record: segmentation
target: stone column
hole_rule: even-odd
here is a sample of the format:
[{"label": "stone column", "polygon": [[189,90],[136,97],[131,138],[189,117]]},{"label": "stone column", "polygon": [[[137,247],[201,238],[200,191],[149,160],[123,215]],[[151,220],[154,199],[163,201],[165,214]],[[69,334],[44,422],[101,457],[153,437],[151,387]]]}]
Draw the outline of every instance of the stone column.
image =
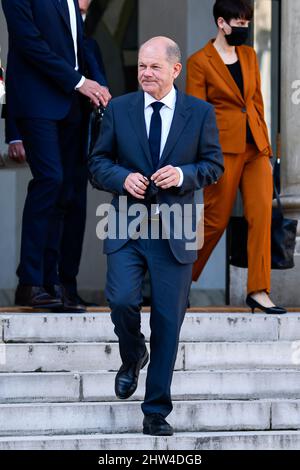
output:
[{"label": "stone column", "polygon": [[282,190],[281,197],[286,217],[293,218],[299,220],[295,256],[295,268],[285,271],[273,271],[272,282],[272,288],[274,292],[274,298],[285,305],[300,306],[300,292],[299,288],[300,270],[300,52],[297,46],[299,42],[300,2],[296,0],[287,0],[282,2],[282,17],[281,50],[282,61],[281,70],[281,152],[282,156],[281,165],[281,174]]},{"label": "stone column", "polygon": [[281,125],[282,147],[282,160],[281,162],[282,172],[281,176],[283,189],[282,196],[286,214],[294,218],[300,219],[300,91],[300,50],[296,46],[299,42],[300,0],[288,0],[282,3],[282,36],[281,40],[282,48],[281,99]]}]

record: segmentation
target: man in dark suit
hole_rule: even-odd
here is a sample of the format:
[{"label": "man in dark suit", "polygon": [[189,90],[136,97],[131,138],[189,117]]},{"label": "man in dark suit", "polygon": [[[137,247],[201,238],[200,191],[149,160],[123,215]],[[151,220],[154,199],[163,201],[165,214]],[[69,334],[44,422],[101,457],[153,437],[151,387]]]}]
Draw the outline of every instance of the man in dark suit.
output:
[{"label": "man in dark suit", "polygon": [[[172,409],[170,387],[178,346],[179,335],[187,304],[193,263],[197,256],[197,245],[190,250],[187,245],[189,238],[184,231],[179,239],[175,233],[178,228],[178,220],[167,224],[163,216],[164,209],[175,205],[179,211],[179,224],[189,222],[184,211],[189,212],[194,229],[196,222],[194,191],[216,182],[223,172],[223,161],[213,107],[207,103],[176,91],[173,84],[181,71],[180,50],[172,40],[159,36],[147,42],[140,49],[138,63],[139,82],[142,90],[112,100],[105,113],[99,138],[90,157],[89,170],[95,186],[114,194],[111,214],[116,213],[118,219],[108,218],[108,222],[116,222],[116,237],[108,224],[108,235],[103,244],[108,264],[106,293],[119,342],[122,365],[116,376],[115,391],[118,398],[125,399],[132,395],[136,389],[140,370],[149,361],[144,337],[140,330],[140,312],[142,301],[141,285],[146,269],[150,275],[152,298],[150,323],[151,329],[150,347],[151,354],[146,383],[146,391],[142,409],[144,414],[143,433],[154,435],[171,435],[174,431],[165,419]],[[132,220],[132,212],[137,202],[147,211],[144,219],[129,236]],[[155,234],[148,237],[136,236],[142,226],[153,230]],[[121,196],[127,196],[128,212],[124,211],[124,200]],[[128,229],[125,237],[124,227]]]},{"label": "man in dark suit", "polygon": [[[64,229],[62,234],[59,264],[58,268],[60,281],[69,298],[79,305],[88,306],[97,306],[94,304],[90,303],[85,300],[78,294],[77,285],[77,277],[79,270],[85,230],[86,220],[87,196],[87,187],[88,179],[86,163],[87,151],[88,130],[91,110],[91,106],[86,106],[84,116],[84,121],[82,127],[82,131],[86,139],[84,143],[84,148],[80,164],[77,168],[75,179],[75,194],[71,205],[68,210],[65,219]],[[108,84],[106,78],[104,65],[101,52],[97,43],[94,38],[85,36],[85,47],[94,58],[92,71],[87,70],[87,77],[94,77],[96,72],[100,70],[102,77],[101,84],[108,88]],[[78,0],[81,15],[84,23],[88,12],[90,0]]]},{"label": "man in dark suit", "polygon": [[[16,303],[36,307],[61,308],[64,295],[59,285],[58,267],[62,233],[66,213],[76,190],[76,175],[82,162],[83,142],[82,126],[83,118],[82,101],[87,98],[97,107],[101,103],[106,106],[110,98],[107,88],[99,84],[105,82],[94,57],[86,45],[83,35],[82,21],[77,0],[1,0],[8,27],[9,37],[9,50],[7,66],[7,95],[10,102],[8,106],[22,136],[27,158],[33,177],[29,185],[23,215],[20,265],[18,269],[19,283],[16,294]],[[93,80],[85,78],[84,72],[87,68]],[[76,305],[67,305],[66,308],[76,309]]]}]

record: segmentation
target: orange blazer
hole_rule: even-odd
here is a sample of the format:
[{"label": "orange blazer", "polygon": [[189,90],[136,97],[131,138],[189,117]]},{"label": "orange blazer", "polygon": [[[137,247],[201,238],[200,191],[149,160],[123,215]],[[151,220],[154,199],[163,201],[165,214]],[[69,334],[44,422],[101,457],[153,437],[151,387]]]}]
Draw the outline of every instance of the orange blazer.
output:
[{"label": "orange blazer", "polygon": [[248,46],[240,46],[236,48],[242,70],[244,85],[244,97],[243,97],[230,72],[210,40],[205,47],[192,55],[187,61],[187,84],[186,89],[187,93],[210,103],[214,105],[220,137],[220,142],[223,153],[231,153],[235,154],[244,153],[246,148],[246,122],[247,118],[255,142],[260,152],[264,151],[271,156],[272,154],[266,123],[264,117],[264,108],[261,87],[260,73],[256,54],[253,48]]}]

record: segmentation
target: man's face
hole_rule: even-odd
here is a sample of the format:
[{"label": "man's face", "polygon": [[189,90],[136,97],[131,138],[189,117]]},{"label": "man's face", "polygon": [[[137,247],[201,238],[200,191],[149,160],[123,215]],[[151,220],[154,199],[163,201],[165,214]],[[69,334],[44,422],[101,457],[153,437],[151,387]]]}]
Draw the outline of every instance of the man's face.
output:
[{"label": "man's face", "polygon": [[181,68],[181,64],[172,64],[167,58],[165,46],[148,46],[146,45],[140,50],[138,62],[138,80],[143,91],[147,92],[157,100],[161,99],[168,94],[172,87],[175,79],[179,75]]}]

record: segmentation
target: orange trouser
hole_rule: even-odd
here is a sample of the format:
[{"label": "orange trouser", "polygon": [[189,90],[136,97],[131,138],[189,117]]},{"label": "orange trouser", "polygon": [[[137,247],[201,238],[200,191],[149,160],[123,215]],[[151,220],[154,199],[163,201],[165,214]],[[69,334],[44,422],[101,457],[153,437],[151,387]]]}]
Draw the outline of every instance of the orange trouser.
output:
[{"label": "orange trouser", "polygon": [[247,144],[245,154],[224,154],[224,161],[225,171],[218,183],[204,188],[204,245],[198,252],[198,258],[193,267],[193,281],[197,280],[212,252],[222,235],[228,224],[236,197],[238,188],[240,188],[243,200],[244,214],[248,222],[248,245],[247,249],[248,257],[248,293],[263,290],[270,293],[271,263],[271,226],[273,183],[272,172],[269,157],[264,152],[260,153],[255,145]]}]

